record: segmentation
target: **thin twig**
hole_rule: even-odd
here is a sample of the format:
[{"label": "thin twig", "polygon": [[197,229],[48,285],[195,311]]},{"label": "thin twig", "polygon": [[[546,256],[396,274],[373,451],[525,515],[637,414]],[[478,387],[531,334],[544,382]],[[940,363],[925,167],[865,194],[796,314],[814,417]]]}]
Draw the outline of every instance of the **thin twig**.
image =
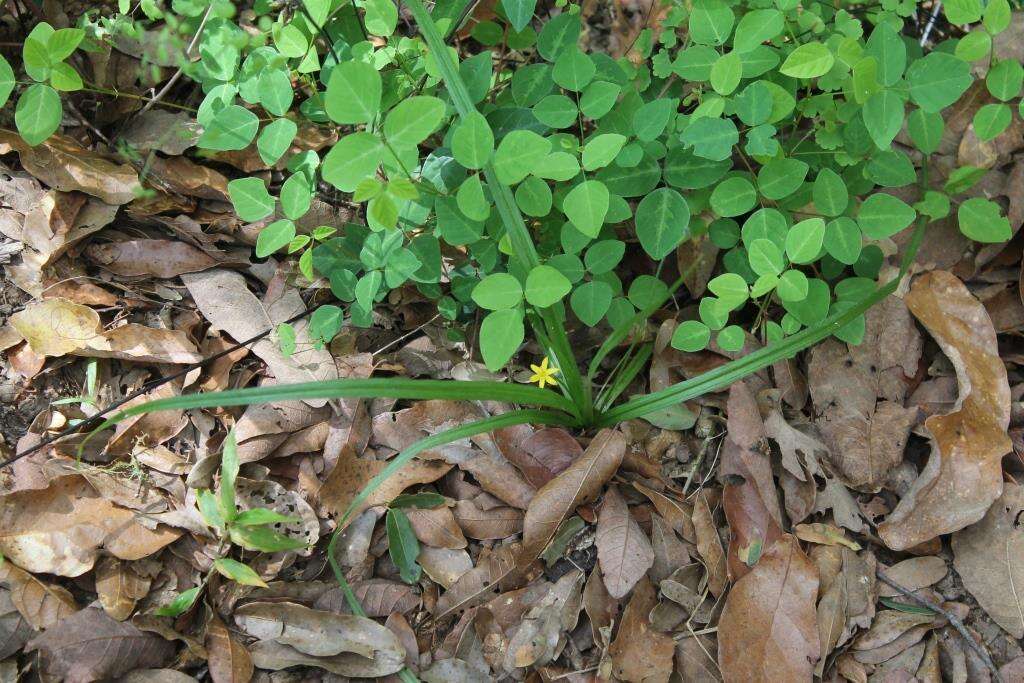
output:
[{"label": "thin twig", "polygon": [[[164,86],[136,115],[136,117],[143,115],[164,97],[177,82],[183,74],[183,66],[180,66]],[[192,40],[189,44],[186,50],[185,57],[186,62],[190,61],[192,53],[199,41],[214,6],[212,2],[208,7],[200,23]]]},{"label": "thin twig", "polygon": [[[19,460],[40,450],[54,442],[84,429],[89,429],[101,422],[102,418],[129,402],[169,382],[185,376],[194,370],[202,367],[270,334],[275,329],[271,327],[264,331],[196,363],[187,366],[178,372],[152,380],[127,396],[115,402],[100,412],[41,441],[37,444],[16,455],[0,464],[0,469],[11,465]],[[297,321],[309,315],[320,306],[315,306],[287,320],[282,324],[289,324]]]},{"label": "thin twig", "polygon": [[982,660],[991,671],[995,680],[1001,683],[1005,683],[986,649],[974,639],[961,620],[954,614],[931,600],[926,598],[899,584],[878,568],[876,572],[877,577],[884,583],[920,605],[929,609],[943,616],[959,633],[970,647]]}]

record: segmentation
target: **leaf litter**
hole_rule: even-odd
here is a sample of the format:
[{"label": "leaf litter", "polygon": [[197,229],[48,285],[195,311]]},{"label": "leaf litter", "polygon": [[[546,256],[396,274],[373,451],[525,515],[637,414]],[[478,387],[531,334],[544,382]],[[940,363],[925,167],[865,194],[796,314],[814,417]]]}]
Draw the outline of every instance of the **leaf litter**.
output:
[{"label": "leaf litter", "polygon": [[[318,401],[149,415],[109,430],[75,462],[77,439],[59,440],[0,475],[0,681],[24,666],[44,680],[195,681],[388,679],[406,665],[423,681],[554,680],[689,681],[886,681],[993,680],[996,673],[977,652],[988,651],[1005,681],[1024,680],[1024,538],[1021,529],[1024,428],[1019,246],[958,252],[946,244],[922,248],[918,271],[900,292],[866,314],[864,343],[852,346],[835,339],[685,408],[696,420],[682,430],[636,422],[586,435],[557,428],[512,427],[420,454],[356,509],[334,555],[368,617],[353,616],[329,572],[325,541],[360,490],[398,451],[421,437],[510,407],[445,402]],[[205,159],[188,154],[197,136],[187,117],[154,109],[132,119],[122,138],[152,157],[148,175],[84,141],[85,129],[29,148],[11,133],[0,134],[0,230],[7,277],[1,321],[3,403],[54,402],[29,422],[2,417],[5,458],[171,373],[262,332],[269,336],[143,396],[148,398],[269,383],[402,374],[465,379],[479,371],[470,351],[426,321],[414,291],[383,306],[392,317],[371,330],[345,330],[329,348],[318,343],[306,319],[294,323],[295,352],[282,352],[278,326],[320,303],[289,265],[249,262],[255,233],[234,218],[225,203],[231,169],[276,173],[250,149]],[[223,441],[232,427],[238,436],[237,508],[274,510],[281,534],[313,547],[243,554],[257,577],[247,585],[211,573],[204,597],[173,618],[157,611],[203,580],[222,551],[197,510],[199,492],[222,483]],[[938,153],[947,163],[989,169],[979,186],[1007,201],[1013,229],[1023,220],[1019,130],[982,142],[969,123],[988,96],[981,90],[950,115]],[[385,519],[402,494],[429,495],[430,505],[403,508],[423,572],[409,583],[391,553]],[[687,355],[659,345],[647,382],[657,388],[733,357],[719,348]],[[718,249],[705,239],[697,256],[681,247],[678,259],[708,261],[686,283],[698,295],[713,271]],[[312,125],[299,130],[292,150],[321,149],[333,139]],[[623,49],[641,27],[623,23],[612,42]],[[638,3],[620,2],[618,8],[657,23]]]}]

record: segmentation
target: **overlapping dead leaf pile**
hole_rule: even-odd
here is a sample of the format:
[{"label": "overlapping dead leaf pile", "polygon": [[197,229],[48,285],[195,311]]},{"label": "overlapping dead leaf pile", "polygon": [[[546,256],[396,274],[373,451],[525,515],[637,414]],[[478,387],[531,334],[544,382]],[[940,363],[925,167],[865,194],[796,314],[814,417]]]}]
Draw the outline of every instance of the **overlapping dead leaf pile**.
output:
[{"label": "overlapping dead leaf pile", "polygon": [[[14,680],[20,669],[47,681],[325,681],[394,676],[405,664],[424,681],[560,680],[681,681],[951,681],[1024,680],[1024,532],[1019,527],[1024,416],[1018,334],[1024,323],[1019,239],[1003,250],[968,251],[952,222],[931,227],[916,278],[868,315],[866,341],[855,348],[830,339],[808,353],[688,406],[700,416],[690,431],[661,430],[637,420],[593,435],[518,426],[425,452],[374,493],[344,531],[338,557],[369,617],[351,616],[327,566],[324,545],[340,512],[397,451],[426,435],[509,407],[441,402],[298,402],[229,410],[164,412],[127,421],[87,445],[82,464],[73,461],[80,437],[66,438],[0,472],[0,681]],[[148,157],[143,178],[83,125],[32,149],[0,131],[0,258],[5,260],[2,398],[5,459],[139,388],[304,312],[313,303],[288,264],[249,264],[249,248],[260,225],[241,225],[230,212],[225,185],[233,169],[272,174],[252,152],[199,161],[187,154],[194,137],[185,116],[155,108],[137,117],[129,111],[97,111],[101,125],[124,118],[117,135]],[[389,374],[467,379],[482,373],[469,352],[429,324],[430,308],[409,290],[371,330],[346,332],[327,350],[313,345],[304,322],[296,322],[297,352],[286,357],[271,336],[154,390],[149,397],[270,383]],[[274,508],[300,518],[287,532],[318,543],[310,551],[243,555],[268,586],[246,587],[213,578],[202,601],[179,618],[154,616],[154,610],[197,583],[222,551],[196,511],[196,490],[214,485],[223,437],[234,425],[240,458],[239,505]],[[980,89],[949,121],[935,166],[991,169],[976,191],[1008,203],[1015,232],[1024,219],[1022,132],[1015,127],[989,144],[977,141],[968,123],[988,95]],[[382,512],[396,494],[427,490],[444,495],[444,505],[407,511],[420,547],[421,580],[405,584],[389,558]],[[722,363],[725,353],[679,354],[660,342],[646,381],[654,389]],[[141,91],[139,55],[128,48],[97,57],[96,75],[127,92]],[[348,211],[322,202],[303,227],[341,223]],[[317,149],[329,140],[313,129],[300,133],[300,145]],[[54,403],[23,424],[24,413],[59,396],[75,400]],[[667,341],[673,322],[654,332]]]}]

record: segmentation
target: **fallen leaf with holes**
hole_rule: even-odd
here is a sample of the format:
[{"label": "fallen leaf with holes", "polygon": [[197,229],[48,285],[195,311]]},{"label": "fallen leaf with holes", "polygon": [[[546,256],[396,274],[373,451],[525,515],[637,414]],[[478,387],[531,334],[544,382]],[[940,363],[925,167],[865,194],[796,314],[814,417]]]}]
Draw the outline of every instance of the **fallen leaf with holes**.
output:
[{"label": "fallen leaf with holes", "polygon": [[247,649],[215,614],[207,626],[205,644],[208,654],[208,664],[210,676],[214,683],[247,683],[252,678],[254,671],[252,659]]},{"label": "fallen leaf with holes", "polygon": [[1024,532],[1018,526],[1019,516],[1024,510],[1024,488],[1014,483],[1004,483],[1003,494],[989,509],[983,519],[953,534],[954,565],[966,588],[993,620],[1017,639],[1024,637]]},{"label": "fallen leaf with holes", "polygon": [[65,618],[78,611],[79,607],[70,592],[60,586],[46,582],[17,566],[8,559],[0,564],[0,584],[9,589],[11,602],[25,620],[36,630],[43,630],[53,627]]},{"label": "fallen leaf with holes", "polygon": [[69,616],[58,624],[28,643],[27,650],[39,652],[44,674],[72,683],[79,683],[116,678],[133,670],[158,667],[169,662],[176,649],[171,642],[151,633],[145,632],[130,623],[115,621],[101,609],[87,608]]},{"label": "fallen leaf with holes", "polygon": [[603,578],[609,594],[614,598],[621,598],[626,595],[654,563],[654,552],[650,542],[630,512],[626,502],[615,486],[610,486],[606,493],[599,513],[596,534],[597,552]]},{"label": "fallen leaf with holes", "polygon": [[[182,278],[200,310],[213,327],[228,334],[236,341],[244,341],[270,329],[306,310],[297,289],[279,287],[276,292],[269,291],[263,302],[250,292],[242,274],[222,269],[213,269],[202,272],[183,274]],[[338,371],[327,348],[316,349],[308,332],[308,323],[303,320],[293,323],[298,350],[290,356],[284,356],[274,334],[269,335],[253,343],[251,347],[254,353],[267,363],[271,373],[280,383],[322,381],[338,378]],[[315,407],[326,405],[326,399],[308,399],[304,402]]]},{"label": "fallen leaf with holes", "polygon": [[765,551],[749,573],[737,581],[729,593],[718,626],[719,644],[718,660],[724,679],[740,681],[792,681],[811,680],[815,665],[820,655],[816,616],[818,581],[817,570],[801,550],[795,537],[785,534]]},{"label": "fallen leaf with holes", "polygon": [[932,271],[916,280],[906,298],[908,307],[935,339],[956,370],[960,391],[957,409],[949,414],[930,416],[924,424],[932,439],[932,450],[927,464],[892,513],[878,528],[879,537],[893,550],[902,550],[965,527],[981,519],[1002,490],[1001,458],[1012,449],[1007,431],[1010,415],[1010,393],[1005,366],[999,355],[995,331],[985,309],[956,276],[944,271]]},{"label": "fallen leaf with holes", "polygon": [[182,274],[203,271],[217,266],[218,262],[207,253],[184,242],[173,240],[146,239],[118,242],[94,243],[86,247],[85,254],[90,260],[107,270],[121,276],[149,276],[161,278],[172,278]]},{"label": "fallen leaf with holes", "polygon": [[121,559],[134,560],[149,556],[178,538],[181,533],[162,526],[153,531],[140,524],[133,511],[118,507],[99,496],[82,476],[70,475],[53,479],[46,489],[19,491],[0,497],[0,552],[28,572],[56,574],[62,576],[79,576],[91,569],[102,549]]},{"label": "fallen leaf with holes", "polygon": [[604,485],[618,469],[626,450],[626,438],[617,431],[606,429],[597,434],[582,455],[566,469],[542,487],[531,500],[524,519],[523,548],[522,562],[529,564],[540,554],[551,540],[563,520],[582,504],[593,501],[600,493]]},{"label": "fallen leaf with holes", "polygon": [[865,319],[866,330],[863,344],[851,347],[834,339],[825,340],[811,351],[808,373],[809,390],[816,410],[821,415],[816,422],[829,449],[830,461],[846,484],[859,490],[876,491],[882,487],[891,469],[901,462],[909,433],[916,419],[916,408],[904,408],[908,379],[916,373],[922,342],[904,303],[898,297],[890,297],[868,310]]},{"label": "fallen leaf with holes", "polygon": [[[253,662],[259,668],[279,669],[301,663],[326,669],[340,675],[363,677],[383,676],[399,671],[404,665],[405,649],[391,631],[368,618],[351,615],[340,615],[312,609],[290,602],[256,602],[241,606],[234,613],[235,622],[247,633],[259,639],[252,649]],[[277,665],[285,661],[294,661],[290,664]]]},{"label": "fallen leaf with holes", "polygon": [[131,165],[114,163],[101,155],[86,149],[71,138],[55,134],[37,146],[29,146],[14,132],[0,131],[0,153],[18,152],[23,168],[50,187],[65,192],[77,191],[97,197],[110,205],[121,205],[132,201],[141,191],[137,173]]}]

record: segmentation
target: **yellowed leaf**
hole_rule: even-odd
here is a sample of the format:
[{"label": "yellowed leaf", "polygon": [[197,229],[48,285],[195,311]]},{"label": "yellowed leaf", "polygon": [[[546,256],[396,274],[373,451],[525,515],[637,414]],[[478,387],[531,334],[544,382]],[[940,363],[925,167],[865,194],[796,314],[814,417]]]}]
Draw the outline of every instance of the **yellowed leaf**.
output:
[{"label": "yellowed leaf", "polygon": [[23,310],[11,316],[11,324],[28,342],[34,352],[47,356],[62,356],[85,348],[102,336],[102,330],[99,315],[91,308],[60,298],[55,298],[28,304]]}]

